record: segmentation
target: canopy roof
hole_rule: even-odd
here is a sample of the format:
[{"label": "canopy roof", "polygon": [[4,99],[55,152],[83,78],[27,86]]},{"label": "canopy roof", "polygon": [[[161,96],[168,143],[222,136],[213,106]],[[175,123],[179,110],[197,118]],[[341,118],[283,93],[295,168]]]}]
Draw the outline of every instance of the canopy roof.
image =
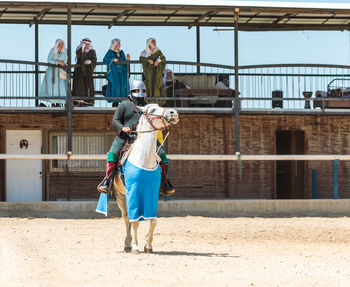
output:
[{"label": "canopy roof", "polygon": [[161,1],[157,0],[150,1],[140,0],[115,0],[93,1],[86,0],[64,1],[0,1],[0,23],[12,23],[33,25],[36,21],[40,24],[67,24],[67,8],[71,8],[73,25],[104,25],[109,27],[116,26],[186,26],[190,28],[194,26],[234,27],[233,19],[234,11],[239,12],[239,29],[244,31],[291,30],[350,30],[350,3],[317,3],[285,2],[281,3],[258,1],[248,1],[182,0]]}]

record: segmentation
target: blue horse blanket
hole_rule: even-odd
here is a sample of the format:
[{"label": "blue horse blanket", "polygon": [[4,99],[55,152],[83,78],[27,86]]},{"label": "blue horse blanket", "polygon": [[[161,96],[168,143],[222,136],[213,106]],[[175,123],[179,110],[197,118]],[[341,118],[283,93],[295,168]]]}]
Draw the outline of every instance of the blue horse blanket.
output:
[{"label": "blue horse blanket", "polygon": [[130,222],[146,220],[149,219],[155,219],[157,215],[159,192],[161,177],[161,170],[159,164],[155,169],[151,170],[143,169],[132,164],[128,160],[123,164],[123,169],[125,181],[126,195],[126,202],[129,219]]},{"label": "blue horse blanket", "polygon": [[108,208],[108,204],[109,194],[100,193],[100,195],[96,209],[96,212],[104,214],[106,216],[107,216]]}]

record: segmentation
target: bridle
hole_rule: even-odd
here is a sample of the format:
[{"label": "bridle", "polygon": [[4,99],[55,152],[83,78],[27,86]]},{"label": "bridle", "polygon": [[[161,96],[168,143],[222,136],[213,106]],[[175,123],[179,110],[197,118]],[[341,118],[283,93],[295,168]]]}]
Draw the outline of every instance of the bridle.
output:
[{"label": "bridle", "polygon": [[[164,115],[167,110],[166,108],[163,108],[161,115],[149,114],[148,115],[148,110],[150,107],[149,105],[146,110],[144,114],[143,115],[147,120],[154,130],[161,130],[168,129],[167,121],[166,120],[164,116]],[[154,126],[153,121],[155,120],[161,120],[163,127],[159,129]],[[154,117],[149,117],[152,116]]]},{"label": "bridle", "polygon": [[[140,131],[131,131],[130,133],[136,134],[141,133],[147,133],[152,132],[165,130],[169,130],[169,126],[167,125],[167,121],[165,117],[164,116],[165,112],[169,109],[163,108],[161,115],[152,114],[148,114],[148,110],[150,107],[150,105],[142,115],[149,123],[153,129],[154,130]],[[156,128],[153,122],[156,120],[161,120],[163,127],[159,128]]]},{"label": "bridle", "polygon": [[[164,144],[170,132],[169,126],[167,124],[166,117],[165,119],[164,115],[167,110],[166,108],[163,108],[163,113],[162,111],[161,115],[152,114],[148,114],[148,110],[150,105],[142,115],[149,123],[152,126],[153,130],[143,131],[131,131],[130,133],[136,134],[143,133],[147,133],[151,132],[167,130],[167,132],[163,140],[163,143],[161,143],[157,150],[157,154],[159,150],[159,149],[164,146]],[[154,120],[158,120],[160,119],[162,121],[163,127],[159,128],[156,128],[153,123]],[[152,117],[149,116],[154,116]]]}]

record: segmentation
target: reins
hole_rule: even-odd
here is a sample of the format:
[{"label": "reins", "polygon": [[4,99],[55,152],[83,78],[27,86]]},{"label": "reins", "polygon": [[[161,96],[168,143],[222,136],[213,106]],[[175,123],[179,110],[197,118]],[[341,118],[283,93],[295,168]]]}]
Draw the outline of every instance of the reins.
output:
[{"label": "reins", "polygon": [[[151,114],[147,114],[148,108],[150,107],[148,107],[145,113],[142,114],[150,124],[152,126],[153,130],[143,131],[132,131],[130,132],[131,134],[146,133],[158,131],[169,130],[169,128],[167,125],[164,115],[167,109],[165,107],[161,115]],[[162,121],[164,127],[162,128],[157,128],[153,125],[153,121],[159,119]],[[155,116],[152,118],[148,117],[150,116]]]},{"label": "reins", "polygon": [[144,131],[131,131],[128,133],[133,134],[137,134],[141,133],[140,134],[144,133],[148,133],[157,131],[170,130],[170,129],[169,127],[165,127],[163,128],[150,130]]},{"label": "reins", "polygon": [[168,130],[166,135],[163,140],[163,143],[160,143],[160,145],[157,150],[157,155],[161,147],[164,147],[164,144],[170,132],[169,130]]}]

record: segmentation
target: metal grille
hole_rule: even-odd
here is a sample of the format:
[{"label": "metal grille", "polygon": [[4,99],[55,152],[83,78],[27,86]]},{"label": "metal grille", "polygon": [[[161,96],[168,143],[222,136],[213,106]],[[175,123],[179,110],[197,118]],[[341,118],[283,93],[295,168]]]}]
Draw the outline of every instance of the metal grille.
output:
[{"label": "metal grille", "polygon": [[[78,133],[80,134],[73,134],[72,139],[72,143],[74,154],[87,154],[85,155],[105,154],[107,153],[112,142],[115,136],[114,134],[94,133],[88,133],[84,134]],[[71,160],[67,161],[63,160],[52,160],[50,166],[52,170],[61,170],[66,168],[66,163],[68,163],[68,168],[71,170],[81,171],[84,170],[90,171],[99,170],[105,170],[105,160]],[[67,151],[67,135],[63,134],[51,134],[50,139],[50,146],[52,154],[65,154]]]}]

